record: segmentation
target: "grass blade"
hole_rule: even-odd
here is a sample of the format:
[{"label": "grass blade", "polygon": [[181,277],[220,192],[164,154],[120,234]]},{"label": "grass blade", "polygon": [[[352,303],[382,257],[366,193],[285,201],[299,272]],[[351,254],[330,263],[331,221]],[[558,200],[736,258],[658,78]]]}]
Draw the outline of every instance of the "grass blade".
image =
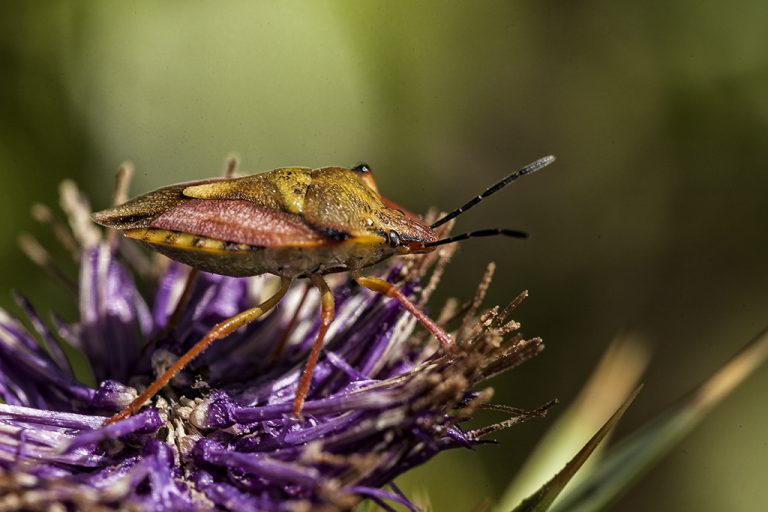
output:
[{"label": "grass blade", "polygon": [[718,371],[684,398],[614,448],[590,476],[569,493],[553,510],[559,512],[585,512],[603,509],[612,503],[688,433],[724,398],[762,363],[768,355],[768,328],[748,344]]},{"label": "grass blade", "polygon": [[543,512],[549,509],[551,505],[567,484],[606,436],[615,426],[639,393],[641,387],[638,387],[624,403],[573,458],[568,462],[564,468],[534,494],[524,500],[512,512]]},{"label": "grass blade", "polygon": [[[516,474],[493,510],[499,512],[508,511],[538,489],[568,462],[571,455],[579,450],[595,431],[601,427],[607,417],[616,410],[637,386],[650,358],[648,343],[637,335],[622,335],[611,343],[579,394],[540,440],[520,470]],[[605,443],[595,451],[570,484],[569,488],[585,477],[600,459]]]}]

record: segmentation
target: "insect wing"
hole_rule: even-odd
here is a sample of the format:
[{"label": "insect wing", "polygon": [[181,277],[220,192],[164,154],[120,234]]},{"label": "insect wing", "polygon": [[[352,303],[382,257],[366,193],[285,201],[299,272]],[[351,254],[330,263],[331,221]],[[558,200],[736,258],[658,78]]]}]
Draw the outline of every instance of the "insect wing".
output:
[{"label": "insect wing", "polygon": [[236,199],[217,200],[191,199],[163,213],[153,220],[149,228],[173,231],[259,247],[314,247],[328,242],[327,238],[310,227],[297,216],[261,206],[249,201]]},{"label": "insect wing", "polygon": [[92,217],[94,221],[107,227],[123,230],[143,228],[148,228],[153,220],[164,212],[188,201],[183,191],[191,186],[207,184],[221,180],[216,178],[183,183],[161,188],[134,198],[120,205],[93,213]]}]

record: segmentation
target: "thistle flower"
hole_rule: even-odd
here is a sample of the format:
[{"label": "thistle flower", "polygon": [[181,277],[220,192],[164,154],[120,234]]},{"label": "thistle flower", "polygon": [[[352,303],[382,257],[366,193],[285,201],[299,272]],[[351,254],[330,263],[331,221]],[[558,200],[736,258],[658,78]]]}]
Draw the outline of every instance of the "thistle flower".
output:
[{"label": "thistle flower", "polygon": [[[79,323],[69,324],[53,316],[49,327],[23,296],[16,299],[31,329],[0,309],[0,423],[0,509],[269,510],[348,509],[366,498],[389,510],[388,500],[415,511],[416,507],[392,483],[398,475],[448,449],[470,447],[497,430],[545,413],[550,404],[531,412],[488,403],[492,390],[476,388],[480,383],[523,362],[542,350],[540,339],[524,340],[508,316],[525,295],[518,296],[509,306],[478,313],[494,267],[490,266],[474,300],[462,308],[451,302],[437,320],[442,324],[461,324],[456,332],[457,352],[448,356],[423,333],[412,333],[416,322],[393,301],[354,286],[341,275],[332,282],[337,311],[300,420],[291,415],[292,403],[303,362],[319,327],[318,298],[302,286],[295,286],[272,314],[217,343],[171,382],[147,408],[125,420],[102,428],[102,421],[122,407],[216,323],[253,305],[272,293],[275,283],[271,277],[231,278],[203,273],[191,280],[187,268],[171,262],[160,271],[130,244],[118,244],[113,235],[104,236],[88,221],[88,204],[70,182],[62,185],[62,206],[68,214],[73,237],[53,220],[56,234],[79,259]],[[423,305],[434,289],[452,252],[446,247],[436,254],[399,261],[385,270],[386,277]],[[86,356],[98,385],[93,388],[77,380],[63,349],[67,343]],[[460,426],[480,407],[501,411],[507,419],[476,430]],[[41,248],[27,240],[27,252],[54,269]]]}]

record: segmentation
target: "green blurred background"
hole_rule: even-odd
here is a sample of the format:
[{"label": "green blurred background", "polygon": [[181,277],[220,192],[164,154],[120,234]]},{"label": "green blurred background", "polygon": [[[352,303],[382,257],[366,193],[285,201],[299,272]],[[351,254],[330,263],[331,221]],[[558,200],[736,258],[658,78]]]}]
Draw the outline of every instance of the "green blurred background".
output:
[{"label": "green blurred background", "polygon": [[[670,2],[221,2],[5,2],[0,30],[0,290],[23,289],[44,312],[53,308],[73,320],[76,312],[68,294],[24,258],[15,243],[19,232],[45,233],[28,216],[33,201],[56,203],[59,180],[75,178],[99,208],[109,204],[115,168],[129,158],[138,167],[133,194],[173,182],[218,175],[225,154],[239,153],[243,170],[255,172],[285,165],[350,165],[363,159],[374,168],[381,191],[410,209],[424,212],[429,206],[454,207],[514,168],[551,152],[559,157],[556,165],[511,187],[459,220],[459,229],[503,226],[529,230],[530,241],[480,240],[464,243],[447,275],[441,295],[471,296],[488,260],[500,264],[488,303],[502,303],[526,287],[532,296],[517,313],[526,333],[544,337],[548,349],[537,359],[494,382],[497,402],[532,408],[555,396],[569,403],[610,341],[625,332],[650,339],[654,352],[644,391],[619,430],[627,433],[711,373],[768,321],[768,237],[765,196],[768,189],[768,2],[754,0],[729,3],[674,0]],[[765,396],[768,372],[763,368],[617,505],[617,510],[757,510],[768,498],[768,411]],[[425,486],[437,510],[469,510],[485,496],[496,499],[556,413],[497,435],[500,445],[443,455],[402,482],[409,493]],[[0,305],[11,306],[8,292],[1,292]]]}]

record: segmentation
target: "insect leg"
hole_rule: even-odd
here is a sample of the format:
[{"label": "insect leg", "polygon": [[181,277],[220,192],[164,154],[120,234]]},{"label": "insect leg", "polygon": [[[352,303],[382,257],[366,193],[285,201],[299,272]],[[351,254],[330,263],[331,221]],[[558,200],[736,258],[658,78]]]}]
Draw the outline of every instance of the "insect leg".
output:
[{"label": "insect leg", "polygon": [[284,350],[289,337],[295,326],[302,308],[308,296],[311,287],[308,284],[305,288],[292,316],[281,337],[269,358],[268,367],[271,368],[281,356]]},{"label": "insect leg", "polygon": [[107,425],[126,418],[138,411],[141,406],[158,392],[182,369],[216,340],[223,338],[240,328],[254,321],[277,305],[290,287],[291,279],[283,277],[279,289],[274,295],[255,307],[240,313],[221,322],[215,326],[199,341],[184,354],[162,375],[155,380],[143,393],[117,414],[106,420],[103,425]]},{"label": "insect leg", "polygon": [[366,288],[397,300],[401,305],[405,309],[415,317],[443,346],[447,350],[453,350],[453,341],[450,336],[411,301],[394,285],[382,279],[378,278],[361,276],[357,273],[351,274],[357,283]]},{"label": "insect leg", "polygon": [[327,284],[321,276],[313,273],[310,277],[311,283],[318,288],[321,294],[321,323],[319,331],[299,383],[293,405],[293,413],[295,417],[300,417],[303,406],[310,387],[312,375],[320,354],[327,331],[334,317],[335,309],[335,305],[333,295]]}]

